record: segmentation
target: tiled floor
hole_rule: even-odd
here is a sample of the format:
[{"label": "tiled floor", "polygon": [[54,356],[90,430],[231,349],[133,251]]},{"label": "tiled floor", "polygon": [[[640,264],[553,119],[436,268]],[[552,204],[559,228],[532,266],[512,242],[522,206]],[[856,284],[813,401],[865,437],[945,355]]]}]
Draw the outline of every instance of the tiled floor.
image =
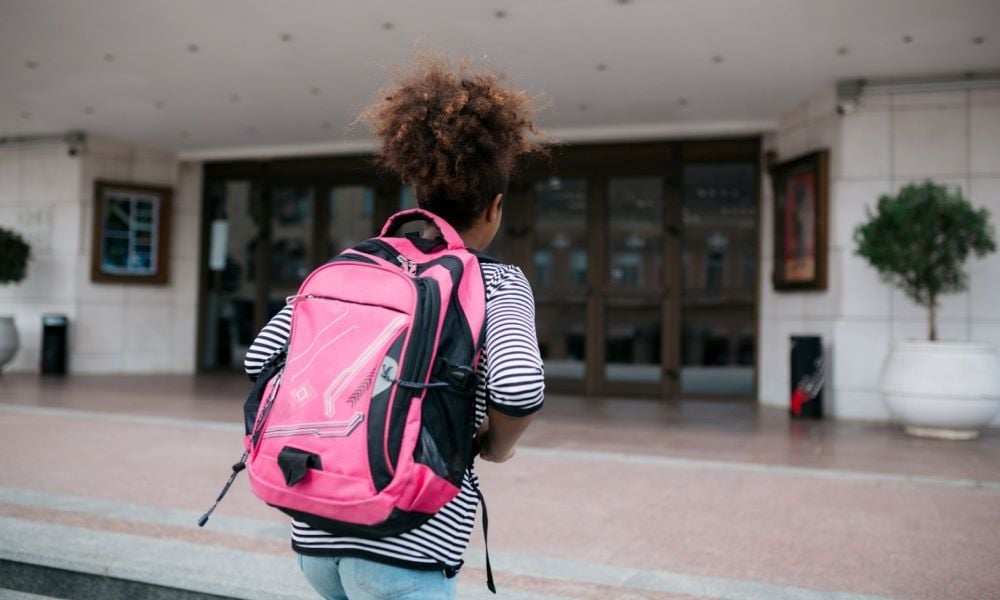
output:
[{"label": "tiled floor", "polygon": [[[891,425],[838,422],[789,422],[783,411],[759,410],[750,405],[551,396],[511,463],[479,467],[490,508],[491,550],[502,597],[523,598],[678,598],[683,597],[822,598],[839,591],[848,597],[955,598],[1000,598],[1000,430],[990,430],[974,443],[936,442],[908,438]],[[0,380],[0,519],[14,531],[25,523],[49,533],[60,527],[147,539],[151,552],[167,540],[206,549],[288,556],[283,517],[251,497],[242,478],[205,531],[195,528],[190,520],[210,504],[240,449],[240,406],[248,385],[237,377],[74,377],[63,381],[4,375]],[[461,579],[463,596],[478,597],[483,567],[478,533]]]}]

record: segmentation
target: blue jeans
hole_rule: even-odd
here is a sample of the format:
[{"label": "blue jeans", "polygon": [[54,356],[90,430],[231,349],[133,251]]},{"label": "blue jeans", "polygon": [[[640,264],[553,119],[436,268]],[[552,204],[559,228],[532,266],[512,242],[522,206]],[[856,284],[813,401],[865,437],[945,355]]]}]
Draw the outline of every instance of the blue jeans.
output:
[{"label": "blue jeans", "polygon": [[442,571],[425,571],[398,567],[352,557],[327,557],[300,555],[298,559],[299,566],[309,583],[325,600],[379,600],[388,599],[411,600],[450,600],[456,597],[456,578],[447,578]]}]

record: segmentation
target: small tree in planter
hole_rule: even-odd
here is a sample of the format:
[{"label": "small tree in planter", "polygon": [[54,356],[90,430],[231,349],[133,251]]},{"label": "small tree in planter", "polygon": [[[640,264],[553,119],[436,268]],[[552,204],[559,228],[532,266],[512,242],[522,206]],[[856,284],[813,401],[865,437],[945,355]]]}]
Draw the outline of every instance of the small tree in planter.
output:
[{"label": "small tree in planter", "polygon": [[854,234],[858,254],[868,260],[886,282],[896,285],[913,301],[928,310],[929,340],[937,340],[937,307],[941,295],[960,292],[968,289],[968,276],[963,267],[971,252],[981,257],[996,250],[996,242],[987,209],[975,209],[963,196],[959,190],[949,191],[945,186],[927,182],[905,186],[897,196],[880,196],[875,213],[868,209],[868,221],[857,227]]},{"label": "small tree in planter", "polygon": [[875,212],[868,210],[868,221],[855,229],[856,252],[878,270],[884,280],[897,286],[912,300],[928,310],[929,341],[911,340],[894,343],[882,371],[880,389],[890,413],[913,435],[956,440],[976,438],[981,429],[989,424],[1000,409],[1000,372],[995,347],[977,342],[937,342],[937,310],[941,295],[968,289],[968,276],[963,267],[971,253],[981,257],[996,250],[996,241],[987,210],[974,208],[959,192],[928,181],[904,187],[897,196],[880,196]]},{"label": "small tree in planter", "polygon": [[15,283],[22,281],[26,277],[27,264],[30,254],[30,247],[19,234],[13,231],[0,227],[0,284]]},{"label": "small tree in planter", "polygon": [[[13,231],[0,227],[0,285],[19,282],[25,279],[28,259],[30,255],[30,247],[19,234]],[[19,341],[12,317],[0,316],[0,369],[12,359],[19,347]]]}]

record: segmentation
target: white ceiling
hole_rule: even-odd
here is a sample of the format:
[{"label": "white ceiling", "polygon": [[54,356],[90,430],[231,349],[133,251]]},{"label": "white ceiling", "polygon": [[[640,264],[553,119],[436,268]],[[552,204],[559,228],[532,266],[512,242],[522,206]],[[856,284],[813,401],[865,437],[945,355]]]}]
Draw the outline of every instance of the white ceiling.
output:
[{"label": "white ceiling", "polygon": [[537,96],[545,107],[541,123],[564,140],[757,131],[771,127],[781,112],[840,78],[889,77],[995,71],[1000,67],[1000,0],[396,0],[0,0],[0,134],[53,133],[79,129],[192,156],[225,156],[276,147],[337,151],[366,147],[367,131],[353,119],[387,77],[387,67],[407,63],[416,47],[482,59]]}]

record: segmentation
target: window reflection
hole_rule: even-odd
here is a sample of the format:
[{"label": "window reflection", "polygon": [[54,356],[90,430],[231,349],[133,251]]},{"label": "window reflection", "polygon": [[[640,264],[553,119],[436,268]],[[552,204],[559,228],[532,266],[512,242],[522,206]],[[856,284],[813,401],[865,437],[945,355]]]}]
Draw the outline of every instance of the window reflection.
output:
[{"label": "window reflection", "polygon": [[586,321],[585,317],[587,274],[587,186],[585,180],[550,178],[535,185],[535,229],[531,278],[537,301],[537,331],[547,376],[551,378],[579,380],[585,377]]},{"label": "window reflection", "polygon": [[330,250],[329,255],[332,256],[363,241],[372,235],[374,225],[373,220],[375,193],[373,187],[358,185],[332,186],[329,195],[329,211],[330,217],[327,236]]},{"label": "window reflection", "polygon": [[656,384],[662,380],[661,344],[662,316],[664,201],[664,183],[662,177],[614,177],[608,181],[608,265],[607,282],[609,291],[605,333],[605,379],[610,382]]},{"label": "window reflection", "polygon": [[755,344],[756,236],[757,205],[753,163],[717,163],[685,166],[683,173],[683,237],[682,354],[682,393],[718,395],[751,395],[753,391]]},{"label": "window reflection", "polygon": [[649,291],[662,289],[662,243],[664,215],[663,179],[659,177],[616,177],[609,180],[608,197],[608,237],[609,241],[608,262],[609,267],[608,282],[612,287],[633,288],[643,288]]},{"label": "window reflection", "polygon": [[240,366],[256,331],[254,313],[256,286],[254,270],[256,246],[260,235],[259,222],[260,189],[249,181],[235,180],[213,181],[207,191],[208,210],[214,223],[222,225],[214,230],[212,241],[218,244],[225,256],[218,263],[217,268],[210,268],[205,300],[205,314],[203,367],[209,369]]},{"label": "window reflection", "polygon": [[551,178],[535,185],[535,227],[534,264],[533,285],[557,293],[567,293],[582,288],[587,282],[587,239],[586,226],[587,186],[584,180],[565,180],[558,178]]}]

